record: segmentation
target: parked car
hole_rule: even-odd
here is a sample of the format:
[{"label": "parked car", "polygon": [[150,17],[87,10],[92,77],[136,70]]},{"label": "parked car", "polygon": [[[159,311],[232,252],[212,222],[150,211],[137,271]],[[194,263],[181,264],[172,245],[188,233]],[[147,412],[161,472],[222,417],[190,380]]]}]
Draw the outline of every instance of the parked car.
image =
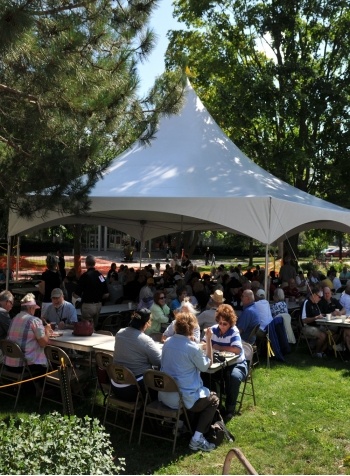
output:
[{"label": "parked car", "polygon": [[[331,250],[328,250],[325,254],[325,255],[327,258],[332,257],[338,257],[338,259],[340,255],[340,251],[339,247]],[[348,248],[344,247],[342,249],[342,257],[349,257],[350,255],[350,251]]]}]

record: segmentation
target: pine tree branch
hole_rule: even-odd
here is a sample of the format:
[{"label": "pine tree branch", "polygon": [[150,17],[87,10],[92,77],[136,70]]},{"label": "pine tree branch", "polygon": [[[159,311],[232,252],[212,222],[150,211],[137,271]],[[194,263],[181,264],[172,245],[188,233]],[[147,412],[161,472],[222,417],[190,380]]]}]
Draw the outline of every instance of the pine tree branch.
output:
[{"label": "pine tree branch", "polygon": [[2,136],[0,136],[0,142],[2,142],[4,143],[13,149],[22,154],[23,154],[28,157],[32,157],[30,156],[32,155],[25,151],[14,142]]},{"label": "pine tree branch", "polygon": [[93,3],[96,1],[94,0],[89,0],[87,1],[83,1],[80,3],[73,4],[73,3],[66,4],[59,7],[54,8],[47,10],[36,11],[36,10],[32,11],[31,14],[38,16],[54,15],[55,14],[68,10],[72,11],[78,8],[85,7],[87,7],[88,4]]},{"label": "pine tree branch", "polygon": [[0,90],[4,91],[10,94],[22,97],[28,99],[30,103],[34,104],[38,104],[39,101],[38,98],[32,95],[24,93],[16,89],[12,88],[9,87],[3,84],[0,84]]}]

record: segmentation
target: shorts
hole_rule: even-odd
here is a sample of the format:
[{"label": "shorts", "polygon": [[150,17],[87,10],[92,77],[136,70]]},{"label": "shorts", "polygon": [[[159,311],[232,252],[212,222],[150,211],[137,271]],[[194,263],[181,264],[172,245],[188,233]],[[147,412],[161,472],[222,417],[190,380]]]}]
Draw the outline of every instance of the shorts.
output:
[{"label": "shorts", "polygon": [[303,335],[306,337],[313,338],[317,338],[321,335],[322,331],[316,327],[314,326],[305,325],[302,330]]}]

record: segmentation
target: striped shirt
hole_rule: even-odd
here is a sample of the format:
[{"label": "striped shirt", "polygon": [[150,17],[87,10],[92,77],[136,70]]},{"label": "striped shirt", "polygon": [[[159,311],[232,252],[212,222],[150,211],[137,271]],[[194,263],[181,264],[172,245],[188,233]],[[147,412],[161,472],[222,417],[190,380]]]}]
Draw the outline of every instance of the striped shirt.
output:
[{"label": "striped shirt", "polygon": [[[24,311],[22,311],[14,317],[10,326],[7,338],[12,341],[18,344],[24,353],[29,365],[35,364],[40,365],[47,365],[47,360],[44,352],[44,348],[39,346],[38,339],[39,339],[45,336],[45,330],[41,320],[38,318],[29,314]],[[12,367],[19,367],[23,366],[23,362],[20,359],[5,357],[5,364]]]},{"label": "striped shirt", "polygon": [[[212,345],[216,345],[219,347],[223,347],[228,346],[233,347],[237,347],[241,349],[241,353],[235,362],[235,364],[245,361],[245,356],[241,338],[238,328],[234,326],[228,329],[225,334],[221,335],[219,325],[215,325],[211,327],[213,333],[211,337]],[[204,335],[204,341],[207,339]]]}]

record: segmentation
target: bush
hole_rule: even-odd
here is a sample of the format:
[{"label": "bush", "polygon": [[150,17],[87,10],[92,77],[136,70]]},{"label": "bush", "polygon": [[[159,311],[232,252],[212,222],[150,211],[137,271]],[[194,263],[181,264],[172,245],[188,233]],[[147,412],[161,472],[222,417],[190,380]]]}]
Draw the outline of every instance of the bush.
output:
[{"label": "bush", "polygon": [[118,474],[124,470],[125,463],[123,459],[118,459],[115,464],[112,454],[113,448],[108,435],[97,419],[62,416],[56,412],[46,415],[31,414],[24,418],[19,418],[10,417],[8,423],[0,421],[0,474]]}]

